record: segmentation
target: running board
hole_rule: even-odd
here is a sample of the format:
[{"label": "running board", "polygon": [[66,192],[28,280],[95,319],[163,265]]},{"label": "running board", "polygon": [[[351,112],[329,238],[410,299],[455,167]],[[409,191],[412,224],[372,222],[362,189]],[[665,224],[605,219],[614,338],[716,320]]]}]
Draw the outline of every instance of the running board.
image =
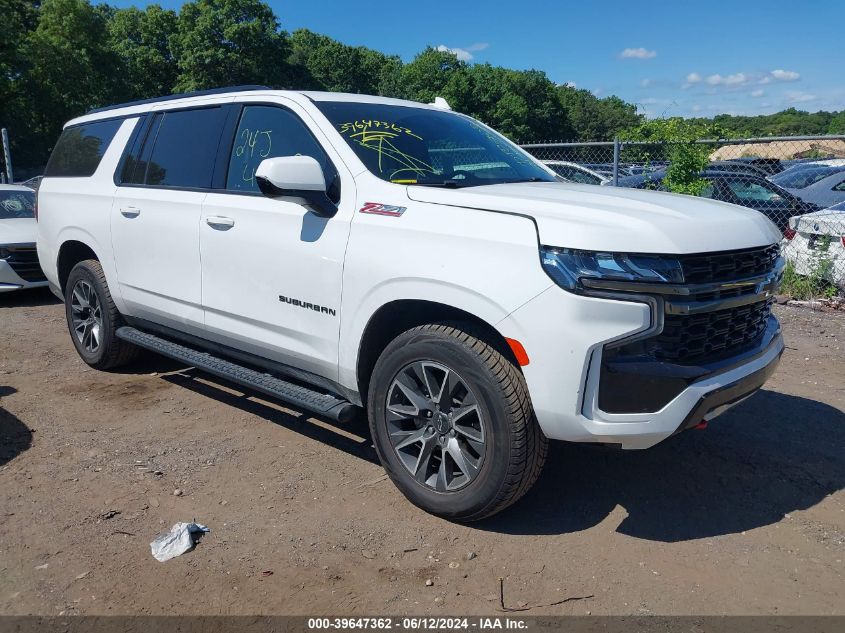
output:
[{"label": "running board", "polygon": [[209,374],[225,379],[240,386],[246,387],[286,402],[296,407],[318,415],[325,416],[342,423],[352,421],[358,408],[347,400],[286,381],[267,373],[263,373],[196,349],[182,345],[132,327],[124,326],[117,329],[116,333],[118,338],[161,355],[177,360]]}]

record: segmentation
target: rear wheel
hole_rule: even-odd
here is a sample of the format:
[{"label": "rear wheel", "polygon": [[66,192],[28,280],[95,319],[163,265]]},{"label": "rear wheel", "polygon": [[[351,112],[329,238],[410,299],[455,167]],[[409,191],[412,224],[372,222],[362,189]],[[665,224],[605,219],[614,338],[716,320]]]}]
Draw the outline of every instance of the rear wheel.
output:
[{"label": "rear wheel", "polygon": [[546,456],[547,442],[535,420],[522,374],[509,360],[482,339],[468,332],[468,325],[432,324],[418,327],[402,334],[389,344],[376,363],[370,385],[369,412],[371,431],[378,454],[389,476],[410,501],[427,511],[453,520],[473,521],[495,514],[519,499],[536,481]]},{"label": "rear wheel", "polygon": [[137,356],[138,348],[116,337],[116,328],[123,324],[121,317],[112,300],[101,265],[97,260],[86,260],[77,264],[71,271],[65,287],[65,299],[66,317],[71,338],[78,353],[87,364],[98,369],[111,369],[128,363]]}]

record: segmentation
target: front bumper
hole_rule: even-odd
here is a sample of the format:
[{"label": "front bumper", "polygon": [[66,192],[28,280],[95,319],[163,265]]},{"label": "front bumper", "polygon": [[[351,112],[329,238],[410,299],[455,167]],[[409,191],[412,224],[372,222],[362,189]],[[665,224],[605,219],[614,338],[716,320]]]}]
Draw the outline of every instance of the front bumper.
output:
[{"label": "front bumper", "polygon": [[43,287],[47,285],[47,281],[43,276],[27,279],[21,277],[12,265],[5,260],[0,259],[0,293],[13,291],[22,289]]},{"label": "front bumper", "polygon": [[[639,449],[651,447],[686,427],[714,417],[759,389],[776,368],[784,348],[779,325],[774,317],[770,318],[766,331],[754,348],[710,366],[685,367],[679,373],[668,370],[666,364],[655,364],[631,375],[659,386],[662,396],[657,399],[639,386],[622,395],[626,403],[615,409],[623,412],[606,412],[599,404],[603,357],[609,344],[652,330],[651,308],[643,303],[574,295],[553,287],[516,311],[497,325],[503,335],[523,343],[531,362],[523,369],[538,422],[547,438],[570,441],[615,444],[627,449]],[[672,392],[667,396],[667,384]]]}]

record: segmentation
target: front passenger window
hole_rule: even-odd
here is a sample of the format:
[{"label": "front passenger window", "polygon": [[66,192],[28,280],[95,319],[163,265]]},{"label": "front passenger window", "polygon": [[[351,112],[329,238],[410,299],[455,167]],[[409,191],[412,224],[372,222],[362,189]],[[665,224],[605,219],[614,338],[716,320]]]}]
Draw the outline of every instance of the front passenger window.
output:
[{"label": "front passenger window", "polygon": [[254,175],[258,165],[266,158],[285,156],[305,155],[315,158],[321,165],[326,179],[327,193],[336,202],[339,198],[337,172],[322,148],[304,124],[295,114],[284,108],[272,106],[244,106],[234,141],[230,158],[226,186],[227,190],[244,191],[259,191]]}]

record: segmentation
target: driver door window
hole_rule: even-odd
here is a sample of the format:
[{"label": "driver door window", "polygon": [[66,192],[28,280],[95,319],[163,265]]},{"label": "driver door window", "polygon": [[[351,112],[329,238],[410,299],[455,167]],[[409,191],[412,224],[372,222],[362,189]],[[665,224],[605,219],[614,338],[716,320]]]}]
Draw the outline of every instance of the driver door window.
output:
[{"label": "driver door window", "polygon": [[297,116],[288,110],[274,106],[255,105],[244,107],[240,119],[229,160],[226,189],[247,192],[259,192],[255,177],[255,172],[259,164],[265,159],[273,157],[302,155],[314,157],[320,164],[326,179],[327,193],[336,200],[337,172],[318,142]]},{"label": "driver door window", "polygon": [[738,199],[744,202],[766,202],[773,203],[778,202],[782,199],[779,194],[756,182],[744,180],[728,180],[727,185]]}]

